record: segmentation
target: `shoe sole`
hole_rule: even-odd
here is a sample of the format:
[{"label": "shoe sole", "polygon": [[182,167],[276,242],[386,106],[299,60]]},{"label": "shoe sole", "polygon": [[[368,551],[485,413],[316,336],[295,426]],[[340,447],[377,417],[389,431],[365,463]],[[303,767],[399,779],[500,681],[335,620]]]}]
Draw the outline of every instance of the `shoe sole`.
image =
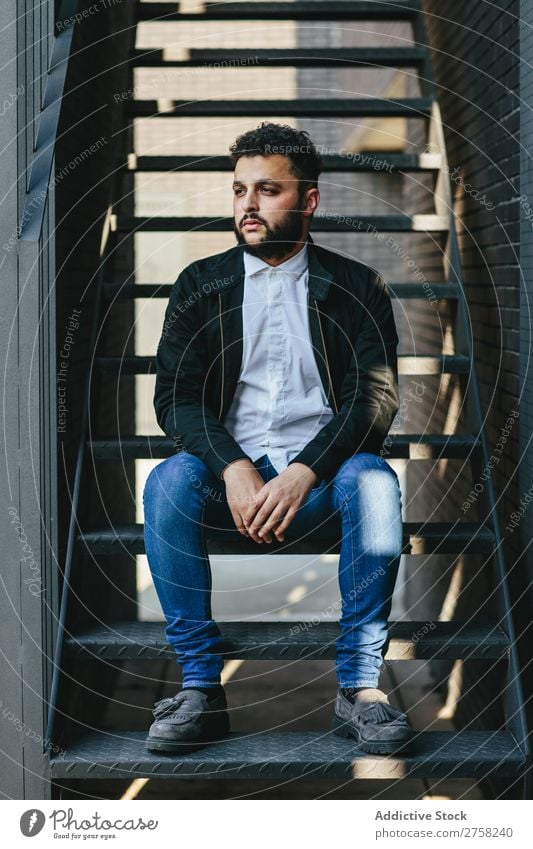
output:
[{"label": "shoe sole", "polygon": [[410,747],[412,740],[411,736],[401,741],[369,741],[362,738],[358,730],[353,726],[335,716],[333,720],[333,733],[339,736],[356,740],[360,749],[368,753],[375,754],[393,754],[400,753],[405,754]]},{"label": "shoe sole", "polygon": [[145,743],[145,747],[149,750],[158,752],[165,751],[173,753],[184,754],[195,751],[219,740],[225,736],[229,731],[229,717],[219,725],[214,725],[206,731],[206,735],[204,737],[188,741],[174,741],[162,738],[152,737],[148,737]]}]

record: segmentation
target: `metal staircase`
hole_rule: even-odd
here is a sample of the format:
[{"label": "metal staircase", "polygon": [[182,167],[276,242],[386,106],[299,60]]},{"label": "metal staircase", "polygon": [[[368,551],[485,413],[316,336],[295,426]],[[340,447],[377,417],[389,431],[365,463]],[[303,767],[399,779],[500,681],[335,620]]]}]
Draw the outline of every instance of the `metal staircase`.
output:
[{"label": "metal staircase", "polygon": [[[50,755],[50,780],[81,778],[198,777],[235,778],[337,778],[494,777],[523,781],[525,791],[530,763],[524,710],[501,535],[490,475],[479,500],[482,522],[404,522],[404,552],[415,555],[437,553],[482,554],[491,564],[498,615],[494,621],[434,622],[421,639],[414,639],[422,623],[392,622],[386,660],[421,659],[494,659],[506,663],[507,683],[504,691],[505,727],[491,731],[419,732],[411,756],[379,756],[360,753],[352,742],[332,735],[330,728],[318,732],[231,733],[226,739],[186,756],[153,754],[144,749],[145,732],[91,730],[72,739],[62,739],[62,715],[58,708],[59,685],[74,688],[76,682],[61,680],[64,659],[111,664],[128,659],[143,664],[174,657],[164,637],[164,622],[112,622],[71,635],[66,628],[71,575],[83,550],[99,557],[144,553],[142,524],[89,528],[77,510],[89,463],[104,464],[108,460],[169,457],[175,449],[170,439],[137,434],[91,438],[88,425],[93,388],[106,372],[117,376],[154,373],[153,356],[98,356],[88,377],[84,423],[72,496],[73,505],[68,544],[47,738],[61,740],[62,752]],[[490,458],[473,359],[469,323],[453,217],[445,147],[420,2],[411,0],[400,2],[342,0],[326,3],[296,2],[204,3],[199,11],[182,11],[176,3],[137,3],[138,21],[309,20],[330,20],[410,20],[416,47],[388,48],[217,50],[190,49],[187,58],[172,58],[172,50],[134,50],[131,60],[134,67],[188,67],[253,54],[260,65],[302,67],[346,65],[409,67],[419,70],[422,97],[408,99],[345,99],[174,101],[131,100],[125,109],[125,119],[193,116],[304,117],[408,116],[424,122],[430,153],[380,155],[392,172],[431,172],[435,178],[435,213],[430,215],[364,215],[359,218],[363,229],[392,232],[427,232],[442,240],[444,263],[442,281],[431,285],[436,297],[453,302],[455,355],[399,356],[400,375],[460,374],[469,433],[465,435],[419,434],[393,435],[388,456],[411,461],[460,457],[471,466],[473,482]],[[326,621],[312,628],[291,629],[285,622],[220,622],[225,658],[268,659],[333,659],[338,625]],[[142,231],[231,231],[232,220],[189,217],[130,217],[112,209],[106,223],[104,242],[109,262],[104,262],[94,320],[94,341],[105,313],[124,298],[169,298],[170,284],[134,284],[111,278],[114,240]],[[119,173],[230,171],[230,160],[223,156],[137,156],[132,152]],[[338,553],[339,540],[272,543],[268,553]],[[236,534],[235,545],[226,546],[214,533],[208,540],[209,553],[259,553],[256,544]],[[341,156],[325,156],[325,171],[371,171],[372,157],[362,162]],[[424,299],[420,282],[388,283],[395,299]],[[317,217],[312,232],[342,232],[343,225]]]}]

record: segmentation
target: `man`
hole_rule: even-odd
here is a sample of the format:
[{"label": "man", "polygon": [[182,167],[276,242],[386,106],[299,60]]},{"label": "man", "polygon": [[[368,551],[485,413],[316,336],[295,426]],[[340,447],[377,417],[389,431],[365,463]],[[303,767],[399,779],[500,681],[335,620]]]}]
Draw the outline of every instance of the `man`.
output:
[{"label": "man", "polygon": [[396,351],[398,340],[388,292],[380,274],[368,266],[315,245],[308,232],[320,198],[318,182],[322,161],[308,134],[284,125],[266,123],[240,136],[230,150],[233,162],[234,228],[238,244],[226,252],[191,263],[178,277],[170,296],[158,350],[154,404],[159,424],[179,451],[153,469],[144,487],[145,541],[149,565],[167,623],[166,636],[183,670],[182,691],[156,703],[146,746],[153,751],[185,752],[225,735],[229,727],[225,694],[221,683],[220,632],[211,614],[211,573],[203,536],[207,527],[236,531],[260,545],[305,535],[342,536],[338,573],[343,608],[335,654],[338,688],[334,718],[335,732],[355,739],[365,752],[388,753],[407,746],[413,734],[405,715],[390,705],[377,684],[387,641],[387,621],[402,548],[401,495],[397,475],[379,453],[399,406]]}]

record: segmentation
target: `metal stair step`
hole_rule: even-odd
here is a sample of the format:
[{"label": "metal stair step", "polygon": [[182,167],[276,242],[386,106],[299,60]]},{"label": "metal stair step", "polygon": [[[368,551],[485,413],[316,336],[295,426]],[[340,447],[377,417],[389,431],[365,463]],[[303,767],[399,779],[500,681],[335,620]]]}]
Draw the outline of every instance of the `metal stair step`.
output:
[{"label": "metal stair step", "polygon": [[257,117],[265,119],[269,116],[284,117],[391,117],[428,118],[432,108],[432,98],[399,98],[395,100],[384,98],[345,98],[304,98],[297,100],[177,100],[166,98],[155,100],[135,100],[127,101],[125,108],[126,113],[134,117]]},{"label": "metal stair step", "polygon": [[412,755],[371,755],[361,752],[354,741],[340,737],[328,731],[230,733],[225,738],[187,755],[149,752],[145,747],[146,732],[121,731],[93,732],[84,735],[77,741],[67,745],[63,751],[51,756],[50,767],[52,780],[59,778],[124,778],[130,780],[137,777],[200,778],[301,778],[376,779],[393,780],[409,778],[517,776],[525,766],[525,758],[511,734],[499,731],[420,732],[415,738]]},{"label": "metal stair step", "polygon": [[422,64],[426,56],[426,49],[412,46],[406,47],[288,48],[249,49],[221,48],[190,48],[170,45],[169,47],[136,49],[131,52],[131,63],[137,67],[176,67],[181,68],[213,65],[217,62],[221,68],[233,69],[241,67],[327,67],[332,65],[339,66],[414,67]]},{"label": "metal stair step", "polygon": [[[376,173],[396,171],[414,172],[425,171],[438,171],[441,166],[441,158],[439,154],[426,153],[414,154],[399,154],[384,152],[349,152],[342,155],[322,155],[323,172],[372,172]],[[129,153],[125,167],[132,172],[163,172],[186,171],[230,172],[234,170],[234,165],[228,156],[213,156],[207,155],[181,156],[177,155],[161,156],[146,156]]]},{"label": "metal stair step", "polygon": [[[398,359],[398,375],[437,375],[446,373],[461,374],[467,374],[470,370],[470,359],[465,355],[415,355],[399,354]],[[155,374],[156,360],[154,356],[125,356],[121,357],[107,356],[96,357],[94,363],[97,369],[102,372],[128,375],[141,374]]]},{"label": "metal stair step", "polygon": [[[409,232],[446,233],[449,228],[449,219],[447,215],[425,214],[352,215],[348,216],[329,213],[317,214],[313,220],[312,232],[345,232],[357,234],[380,231],[385,232]],[[110,217],[110,227],[112,232],[120,233],[157,232],[189,232],[193,231],[214,232],[231,232],[234,228],[234,219],[229,217],[183,216],[129,216],[113,214]]]},{"label": "metal stair step", "polygon": [[[482,523],[474,522],[403,522],[403,553],[417,555],[432,553],[493,553],[495,544],[493,532]],[[286,538],[285,543],[274,540],[269,544],[260,545],[244,537],[235,530],[210,531],[205,540],[209,554],[315,554],[336,553],[340,552],[340,539],[330,538],[311,538],[291,540]],[[78,534],[78,542],[94,554],[111,555],[128,553],[132,555],[145,554],[143,524],[118,525],[87,530]]]},{"label": "metal stair step", "polygon": [[[470,622],[455,622],[402,621],[389,623],[389,645],[385,656],[387,660],[438,659],[501,659],[507,656],[509,645],[506,635],[499,625]],[[338,622],[235,622],[217,622],[222,635],[221,654],[226,658],[265,659],[335,659],[335,644],[339,631]],[[118,621],[108,625],[95,627],[67,638],[65,648],[69,655],[82,659],[149,660],[165,657],[174,660],[175,653],[165,638],[163,622]]]},{"label": "metal stair step", "polygon": [[[423,434],[392,434],[386,458],[401,458],[416,460],[422,460],[446,458],[466,458],[480,452],[480,440],[473,435]],[[176,449],[173,441],[165,436],[137,435],[127,435],[89,441],[87,445],[94,459],[105,460],[153,458],[165,458],[173,455]]]},{"label": "metal stair step", "polygon": [[181,11],[177,2],[137,3],[136,11],[137,21],[178,21],[239,20],[349,20],[372,20],[376,19],[399,20],[412,19],[420,10],[420,0],[402,0],[401,5],[395,0],[381,0],[377,3],[373,0],[328,0],[327,4],[300,0],[293,3],[281,2],[205,2],[198,6],[197,10]]},{"label": "metal stair step", "polygon": [[[391,282],[386,284],[390,292],[396,297],[402,299],[418,299],[427,300],[430,294],[436,299],[446,299],[453,300],[459,298],[460,288],[458,283],[444,283],[440,282],[432,283],[427,287],[417,282]],[[169,299],[173,284],[165,283],[119,283],[108,282],[104,284],[104,294],[110,299],[150,298],[155,297]]]}]

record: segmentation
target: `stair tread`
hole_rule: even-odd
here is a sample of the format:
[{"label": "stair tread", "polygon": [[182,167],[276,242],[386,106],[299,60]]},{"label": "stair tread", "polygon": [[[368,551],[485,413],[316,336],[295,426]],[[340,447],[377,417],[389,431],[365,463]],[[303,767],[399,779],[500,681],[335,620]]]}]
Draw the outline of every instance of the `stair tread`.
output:
[{"label": "stair tread", "polygon": [[[463,458],[480,449],[480,439],[472,435],[410,434],[392,434],[389,440],[387,458],[431,459],[443,457],[452,458]],[[175,453],[174,441],[165,436],[141,435],[120,435],[122,436],[95,439],[86,443],[95,459],[148,458],[164,458]]]},{"label": "stair tread", "polygon": [[253,67],[268,66],[314,67],[321,65],[342,65],[355,66],[360,64],[401,66],[412,66],[421,63],[426,55],[426,48],[413,46],[395,47],[293,48],[256,48],[248,49],[226,48],[188,48],[171,45],[167,47],[152,47],[138,48],[132,51],[131,60],[135,66],[150,67],[191,67],[200,66],[210,62],[227,62],[226,67],[232,70],[239,67],[239,63],[251,59]]},{"label": "stair tread", "polygon": [[433,102],[431,98],[399,98],[395,100],[384,98],[350,98],[303,98],[296,100],[265,100],[261,99],[245,100],[176,100],[168,98],[162,98],[158,100],[144,99],[136,99],[125,102],[126,112],[135,117],[181,117],[258,116],[263,118],[267,116],[322,117],[361,117],[368,116],[424,118],[430,115]]},{"label": "stair tread", "polygon": [[[351,152],[344,154],[322,156],[323,172],[336,171],[369,171],[380,173],[395,170],[418,171],[437,171],[441,163],[441,155],[428,153],[414,154],[397,154],[379,151],[374,153],[365,151],[365,153]],[[234,166],[229,156],[197,155],[192,156],[178,155],[161,156],[137,155],[133,153],[128,156],[126,166],[129,171],[218,171],[225,172],[234,170]]]},{"label": "stair tread", "polygon": [[[432,292],[428,292],[419,282],[409,281],[405,282],[387,282],[388,290],[396,297],[403,298],[417,298],[427,300],[430,293],[437,299],[454,299],[458,297],[460,292],[460,287],[458,283],[451,283],[437,282],[428,284]],[[173,283],[124,283],[104,282],[104,294],[110,298],[149,298],[153,297],[170,298]]]},{"label": "stair tread", "polygon": [[[493,532],[481,522],[403,522],[403,553],[418,555],[435,551],[439,553],[493,553],[495,543]],[[250,554],[335,553],[340,550],[340,539],[321,537],[291,540],[287,538],[282,544],[275,540],[261,547],[252,540],[242,537],[237,530],[211,530],[206,537],[207,547],[210,554]],[[93,553],[112,554],[129,552],[133,554],[144,554],[144,527],[141,523],[111,526],[86,530],[78,535],[78,540],[89,548]]]},{"label": "stair tread", "polygon": [[[389,623],[389,646],[385,656],[387,660],[404,660],[437,658],[492,659],[505,657],[509,646],[507,636],[499,625],[493,623],[465,622],[398,621]],[[335,659],[335,643],[339,630],[338,622],[319,622],[313,620],[300,622],[290,621],[218,621],[223,644],[221,653],[226,657],[278,659],[300,659],[306,657]],[[149,660],[166,655],[174,659],[174,652],[165,637],[165,623],[161,621],[119,621],[112,623],[93,627],[68,637],[66,641],[66,650],[75,656]]]},{"label": "stair tread", "polygon": [[[329,217],[317,213],[311,229],[315,232],[342,232],[363,234],[370,231],[397,232],[447,232],[449,227],[449,219],[447,215],[425,214],[389,214],[339,216]],[[128,216],[112,214],[110,218],[111,232],[161,232],[174,231],[178,232],[200,230],[210,232],[219,232],[234,231],[234,220],[230,217],[186,216]],[[363,225],[367,227],[367,231],[359,229]]]},{"label": "stair tread", "polygon": [[[471,360],[467,355],[398,354],[398,374],[403,375],[426,375],[447,373],[464,374],[470,372]],[[156,361],[155,356],[128,356],[119,357],[115,356],[100,356],[95,358],[94,363],[99,370],[119,372],[123,374],[138,374],[155,373]]]},{"label": "stair tread", "polygon": [[415,738],[412,755],[370,755],[358,750],[355,741],[339,737],[328,730],[318,732],[306,731],[290,732],[268,731],[249,733],[230,732],[225,738],[191,753],[183,755],[150,752],[145,747],[146,731],[90,732],[50,757],[51,777],[104,777],[161,776],[214,777],[218,778],[295,776],[392,779],[412,777],[511,775],[519,774],[525,763],[524,756],[511,734],[500,731],[419,732]]},{"label": "stair tread", "polygon": [[137,19],[141,21],[157,20],[163,18],[169,21],[181,20],[194,21],[229,19],[288,20],[334,20],[387,19],[391,20],[410,19],[420,11],[420,0],[405,0],[399,5],[393,0],[382,0],[378,3],[373,0],[328,0],[326,14],[324,4],[297,0],[293,3],[281,2],[232,2],[222,3],[210,2],[202,3],[197,10],[180,11],[177,2],[137,3]]}]

